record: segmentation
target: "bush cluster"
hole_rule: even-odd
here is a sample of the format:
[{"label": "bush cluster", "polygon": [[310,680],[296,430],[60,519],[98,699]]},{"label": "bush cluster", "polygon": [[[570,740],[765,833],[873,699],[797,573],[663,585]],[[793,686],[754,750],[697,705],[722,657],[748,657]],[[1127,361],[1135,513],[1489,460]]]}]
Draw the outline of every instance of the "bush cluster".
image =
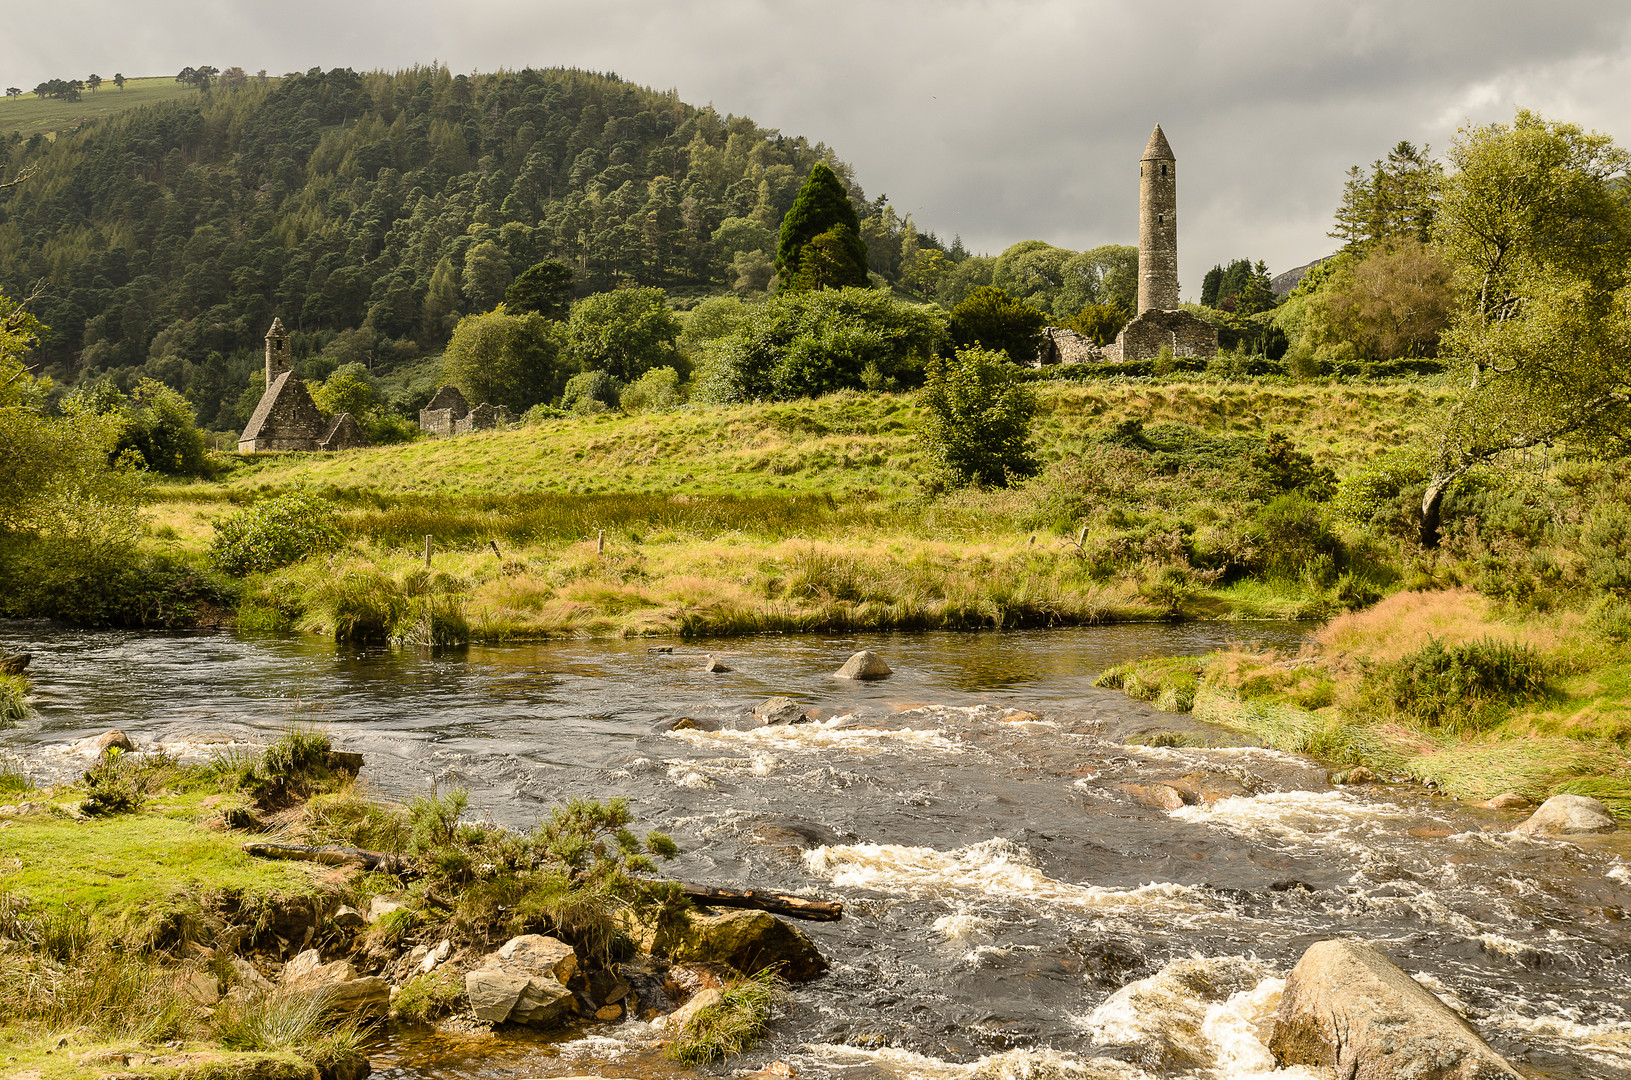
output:
[{"label": "bush cluster", "polygon": [[215,526],[216,533],[211,550],[211,562],[223,572],[239,576],[278,569],[339,547],[342,541],[334,508],[324,500],[303,492],[293,492],[263,500],[227,516]]},{"label": "bush cluster", "polygon": [[1495,708],[1542,697],[1547,693],[1548,666],[1534,649],[1519,643],[1488,639],[1453,645],[1431,636],[1427,645],[1393,662],[1376,667],[1368,676],[1369,685],[1390,707],[1428,726],[1452,733],[1474,732],[1490,724]]}]

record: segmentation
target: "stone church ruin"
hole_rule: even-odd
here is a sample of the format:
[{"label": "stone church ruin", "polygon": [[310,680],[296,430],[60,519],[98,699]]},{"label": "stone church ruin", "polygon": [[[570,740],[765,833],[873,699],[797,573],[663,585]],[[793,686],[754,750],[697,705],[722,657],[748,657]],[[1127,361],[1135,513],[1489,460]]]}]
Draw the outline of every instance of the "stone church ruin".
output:
[{"label": "stone church ruin", "polygon": [[369,445],[367,437],[357,420],[348,413],[341,413],[326,421],[315,405],[302,379],[293,371],[288,334],[279,318],[275,318],[266,336],[265,369],[265,390],[237,443],[238,452],[340,450]]},{"label": "stone church ruin", "polygon": [[419,413],[419,423],[422,430],[433,437],[449,437],[474,431],[492,430],[514,423],[513,415],[507,407],[483,403],[471,408],[463,395],[454,385],[443,385]]},{"label": "stone church ruin", "polygon": [[1056,364],[1113,363],[1155,359],[1165,347],[1174,356],[1214,356],[1219,349],[1216,327],[1179,306],[1175,157],[1161,127],[1157,124],[1142,155],[1140,166],[1140,212],[1137,313],[1111,345],[1099,346],[1071,330],[1045,328],[1036,366]]},{"label": "stone church ruin", "polygon": [[315,405],[302,379],[293,371],[288,335],[279,318],[275,318],[266,336],[265,369],[266,389],[238,440],[237,447],[239,453],[278,451],[327,451],[348,449],[370,445],[359,422],[349,412],[342,412],[326,421]]}]

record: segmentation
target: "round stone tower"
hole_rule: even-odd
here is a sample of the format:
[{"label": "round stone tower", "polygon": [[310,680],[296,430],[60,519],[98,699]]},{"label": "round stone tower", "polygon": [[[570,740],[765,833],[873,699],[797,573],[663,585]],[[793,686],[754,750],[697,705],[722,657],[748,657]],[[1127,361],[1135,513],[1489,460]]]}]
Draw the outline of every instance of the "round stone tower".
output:
[{"label": "round stone tower", "polygon": [[289,336],[279,318],[275,318],[266,336],[265,367],[266,386],[270,388],[278,375],[292,369]]},{"label": "round stone tower", "polygon": [[1141,163],[1138,296],[1137,303],[1138,315],[1150,310],[1177,310],[1179,303],[1177,248],[1176,181],[1175,158],[1161,127],[1157,124],[1143,153]]}]

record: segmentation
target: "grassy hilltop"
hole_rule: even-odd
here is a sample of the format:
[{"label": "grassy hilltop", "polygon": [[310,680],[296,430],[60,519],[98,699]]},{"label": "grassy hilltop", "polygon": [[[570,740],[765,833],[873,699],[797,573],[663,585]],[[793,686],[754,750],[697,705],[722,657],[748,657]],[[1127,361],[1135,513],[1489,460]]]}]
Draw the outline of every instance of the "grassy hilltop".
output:
[{"label": "grassy hilltop", "polygon": [[57,132],[76,127],[87,121],[146,106],[188,100],[198,95],[198,88],[167,77],[128,78],[123,89],[116,88],[110,79],[95,91],[85,90],[80,101],[72,101],[35,97],[31,91],[18,97],[0,99],[0,134],[19,133],[25,140],[38,133],[54,138]]}]

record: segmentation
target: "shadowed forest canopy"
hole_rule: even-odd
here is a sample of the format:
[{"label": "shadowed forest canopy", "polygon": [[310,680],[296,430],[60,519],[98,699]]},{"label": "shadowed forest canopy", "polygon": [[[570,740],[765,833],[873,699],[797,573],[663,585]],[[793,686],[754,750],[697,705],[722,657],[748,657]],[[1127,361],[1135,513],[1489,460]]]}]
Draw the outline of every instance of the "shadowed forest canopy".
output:
[{"label": "shadowed forest canopy", "polygon": [[205,426],[229,427],[273,315],[290,327],[298,363],[347,330],[362,336],[373,361],[440,350],[461,315],[490,309],[531,266],[554,259],[572,268],[579,295],[631,284],[712,293],[737,281],[732,262],[753,254],[715,242],[725,221],[752,222],[772,238],[818,160],[832,167],[859,206],[868,239],[886,257],[941,249],[880,200],[869,202],[829,149],[606,75],[557,68],[465,76],[431,65],[395,73],[321,72],[214,88],[190,100],[120,113],[55,140],[0,137],[0,165],[8,175],[38,165],[32,183],[0,194],[0,286],[18,294],[46,282],[35,311],[52,330],[34,357],[65,386],[110,375],[126,391],[148,377],[185,392]]}]

